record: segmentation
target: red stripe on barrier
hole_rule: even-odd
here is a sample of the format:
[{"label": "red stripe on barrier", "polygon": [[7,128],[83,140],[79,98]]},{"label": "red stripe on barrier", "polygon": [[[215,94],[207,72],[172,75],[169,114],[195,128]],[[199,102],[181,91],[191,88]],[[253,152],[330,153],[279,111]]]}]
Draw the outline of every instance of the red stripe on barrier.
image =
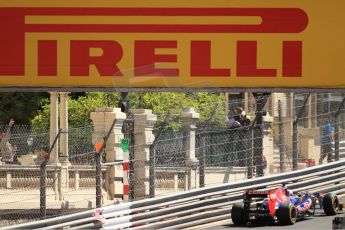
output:
[{"label": "red stripe on barrier", "polygon": [[128,195],[129,193],[129,185],[123,185],[123,195]]},{"label": "red stripe on barrier", "polygon": [[128,171],[129,167],[129,166],[128,162],[124,162],[123,164],[122,162],[123,170],[124,171]]}]

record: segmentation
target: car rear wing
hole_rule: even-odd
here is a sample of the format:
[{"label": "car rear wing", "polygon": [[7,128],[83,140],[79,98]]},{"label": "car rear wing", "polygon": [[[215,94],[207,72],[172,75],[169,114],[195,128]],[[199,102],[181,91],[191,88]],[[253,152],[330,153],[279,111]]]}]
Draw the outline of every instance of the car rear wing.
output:
[{"label": "car rear wing", "polygon": [[268,194],[269,196],[270,191],[266,190],[266,191],[253,190],[249,190],[245,192],[244,195],[247,198],[267,198]]}]

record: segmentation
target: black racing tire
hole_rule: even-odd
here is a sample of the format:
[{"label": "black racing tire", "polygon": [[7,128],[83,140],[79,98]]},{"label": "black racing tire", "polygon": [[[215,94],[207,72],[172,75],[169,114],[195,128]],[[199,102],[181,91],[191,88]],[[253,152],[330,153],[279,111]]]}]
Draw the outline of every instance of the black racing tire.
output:
[{"label": "black racing tire", "polygon": [[278,220],[281,225],[294,225],[297,219],[296,207],[292,203],[286,202],[284,203],[282,203],[276,212],[276,215]]},{"label": "black racing tire", "polygon": [[339,200],[336,194],[328,193],[323,198],[323,209],[326,215],[330,216],[335,215],[336,215],[339,209]]},{"label": "black racing tire", "polygon": [[244,204],[242,203],[235,203],[232,208],[231,211],[231,216],[232,222],[236,225],[242,226],[246,225],[249,219],[249,217],[244,208]]}]

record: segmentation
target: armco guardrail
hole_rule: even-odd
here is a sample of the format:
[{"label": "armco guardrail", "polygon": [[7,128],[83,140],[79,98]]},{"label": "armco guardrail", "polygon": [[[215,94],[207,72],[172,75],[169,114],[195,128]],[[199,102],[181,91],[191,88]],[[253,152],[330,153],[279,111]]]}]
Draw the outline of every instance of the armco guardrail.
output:
[{"label": "armco guardrail", "polygon": [[314,191],[335,192],[339,194],[345,192],[345,160],[335,162],[324,165],[312,167],[296,171],[253,179],[211,187],[198,189],[181,193],[166,197],[152,198],[139,201],[114,205],[102,208],[70,215],[18,225],[6,227],[6,229],[30,229],[34,228],[55,229],[67,228],[76,229],[95,229],[99,228],[108,229],[130,228],[133,229],[156,228],[162,229],[177,228],[184,228],[226,219],[230,218],[230,206],[242,198],[242,193],[247,189],[265,189],[277,187],[284,183],[291,189],[295,191],[301,191],[305,190]]}]

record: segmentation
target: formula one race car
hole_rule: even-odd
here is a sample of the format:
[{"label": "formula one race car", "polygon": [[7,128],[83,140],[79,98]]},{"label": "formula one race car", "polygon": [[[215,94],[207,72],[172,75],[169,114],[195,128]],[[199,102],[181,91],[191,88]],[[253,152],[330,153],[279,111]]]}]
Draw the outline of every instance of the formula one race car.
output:
[{"label": "formula one race car", "polygon": [[231,211],[231,216],[232,220],[235,225],[245,225],[249,222],[254,223],[259,223],[268,222],[270,223],[278,221],[281,225],[293,225],[296,221],[305,217],[314,215],[316,206],[318,203],[321,209],[322,207],[326,215],[336,215],[339,208],[339,202],[338,198],[335,194],[309,193],[307,192],[299,194],[293,194],[283,186],[274,190],[262,191],[249,190],[244,193],[243,198],[243,202],[234,204]]}]

